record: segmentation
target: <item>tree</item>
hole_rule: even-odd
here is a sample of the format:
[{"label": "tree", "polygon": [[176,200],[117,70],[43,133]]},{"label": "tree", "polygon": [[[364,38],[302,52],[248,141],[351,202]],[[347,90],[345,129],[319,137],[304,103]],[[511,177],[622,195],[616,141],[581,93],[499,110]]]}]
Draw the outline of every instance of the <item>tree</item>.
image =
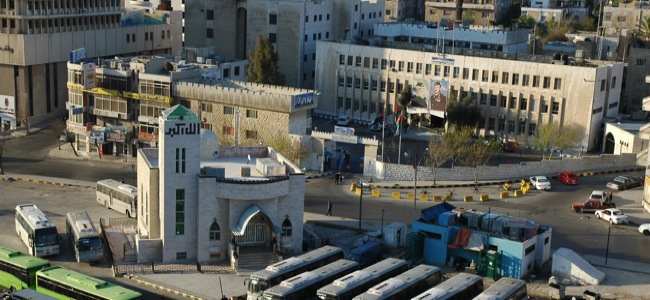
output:
[{"label": "tree", "polygon": [[650,41],[650,16],[647,16],[642,19],[640,23],[639,34],[639,38],[640,38],[646,41]]},{"label": "tree", "polygon": [[466,148],[471,142],[474,133],[474,129],[470,127],[457,127],[451,126],[443,136],[442,142],[445,148],[446,154],[451,162],[453,168],[459,160],[461,160],[464,155]]},{"label": "tree", "polygon": [[403,123],[405,122],[406,118],[407,109],[408,105],[412,102],[413,98],[413,96],[412,89],[410,85],[406,85],[402,90],[398,98],[398,102],[400,107],[400,116],[398,122],[398,126],[401,133]]},{"label": "tree", "polygon": [[566,34],[570,28],[566,23],[562,22],[558,22],[553,19],[549,19],[545,24],[544,29],[542,32],[544,36],[544,43],[555,41],[568,41]]},{"label": "tree", "polygon": [[596,23],[595,19],[589,16],[587,16],[582,18],[574,24],[573,23],[573,27],[577,30],[582,31],[596,31]]},{"label": "tree", "polygon": [[453,150],[451,146],[450,148],[446,142],[445,144],[445,136],[453,133],[449,131],[442,136],[436,136],[430,141],[428,149],[429,149],[428,156],[432,169],[433,180],[433,184],[436,185],[437,175],[437,171],[439,167],[440,167],[449,160],[450,160],[453,154]]},{"label": "tree", "polygon": [[473,100],[469,96],[459,101],[450,102],[447,108],[447,119],[450,124],[460,127],[467,127],[465,126],[476,127],[481,119],[481,112],[478,106],[474,105]]},{"label": "tree", "polygon": [[519,27],[524,28],[528,28],[532,29],[535,25],[536,21],[535,19],[529,16],[525,15],[522,15],[517,21]]},{"label": "tree", "polygon": [[464,148],[463,155],[460,161],[462,165],[474,168],[474,174],[475,190],[478,190],[479,172],[479,167],[486,164],[492,156],[496,152],[500,151],[500,146],[498,142],[493,139],[477,138],[472,141],[469,145]]},{"label": "tree", "polygon": [[277,151],[289,160],[299,165],[301,160],[307,156],[311,152],[307,145],[303,144],[300,139],[294,139],[290,136],[286,134],[279,133],[265,139],[264,144],[268,145]]},{"label": "tree", "polygon": [[273,46],[268,39],[261,36],[257,38],[256,47],[249,57],[249,63],[247,73],[248,81],[257,83],[278,85],[282,85],[284,82],[284,76],[279,72],[278,63],[278,56]]},{"label": "tree", "polygon": [[532,145],[541,152],[542,160],[548,151],[549,155],[548,160],[552,154],[551,150],[554,149],[565,150],[578,145],[584,137],[584,131],[580,128],[573,125],[561,127],[555,123],[548,123],[539,127],[538,130],[537,135],[533,138]]}]

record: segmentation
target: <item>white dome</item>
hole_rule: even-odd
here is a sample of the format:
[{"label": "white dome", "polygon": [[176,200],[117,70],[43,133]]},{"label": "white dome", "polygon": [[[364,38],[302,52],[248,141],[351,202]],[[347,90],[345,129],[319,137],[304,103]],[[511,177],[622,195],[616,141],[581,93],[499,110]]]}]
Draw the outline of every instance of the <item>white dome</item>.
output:
[{"label": "white dome", "polygon": [[201,129],[200,132],[201,143],[200,144],[200,155],[201,161],[215,160],[219,150],[219,142],[217,136],[210,130]]}]

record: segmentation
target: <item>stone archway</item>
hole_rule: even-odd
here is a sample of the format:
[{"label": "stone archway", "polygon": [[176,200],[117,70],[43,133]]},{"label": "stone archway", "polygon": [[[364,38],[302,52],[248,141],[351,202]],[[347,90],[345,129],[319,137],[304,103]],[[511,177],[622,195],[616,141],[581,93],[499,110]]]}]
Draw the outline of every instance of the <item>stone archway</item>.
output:
[{"label": "stone archway", "polygon": [[240,215],[240,219],[237,225],[233,230],[233,234],[237,245],[241,247],[264,248],[270,248],[271,246],[273,227],[270,218],[262,212],[260,208],[256,206],[251,206]]},{"label": "stone archway", "polygon": [[606,134],[604,148],[603,154],[613,154],[615,150],[615,146],[616,144],[615,139],[612,133],[610,132]]}]

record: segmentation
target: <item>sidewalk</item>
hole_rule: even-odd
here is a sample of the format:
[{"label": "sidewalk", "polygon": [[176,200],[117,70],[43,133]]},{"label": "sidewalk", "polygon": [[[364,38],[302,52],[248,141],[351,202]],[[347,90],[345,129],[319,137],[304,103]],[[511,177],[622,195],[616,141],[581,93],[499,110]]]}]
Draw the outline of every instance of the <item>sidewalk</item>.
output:
[{"label": "sidewalk", "polygon": [[125,156],[114,156],[111,154],[104,155],[100,158],[97,152],[92,152],[86,156],[84,153],[79,153],[79,155],[76,155],[70,143],[66,143],[59,146],[53,147],[48,152],[47,156],[51,158],[90,161],[118,162],[120,162],[124,164],[135,165],[137,161],[137,157]]},{"label": "sidewalk", "polygon": [[4,175],[0,175],[0,181],[15,181],[13,180],[22,181],[43,184],[47,184],[63,186],[77,186],[82,187],[93,188],[97,187],[95,182],[94,182],[53,177],[34,175],[28,175],[12,173],[5,173]]}]

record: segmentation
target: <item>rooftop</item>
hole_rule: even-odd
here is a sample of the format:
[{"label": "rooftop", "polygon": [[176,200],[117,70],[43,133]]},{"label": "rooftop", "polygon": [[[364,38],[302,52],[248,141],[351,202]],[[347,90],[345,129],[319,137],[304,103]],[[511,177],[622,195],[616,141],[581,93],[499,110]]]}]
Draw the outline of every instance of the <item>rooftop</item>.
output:
[{"label": "rooftop", "polygon": [[149,168],[158,168],[158,149],[156,148],[141,148],[137,151],[139,151],[147,164],[148,164]]},{"label": "rooftop", "polygon": [[642,127],[644,127],[647,123],[648,122],[634,121],[626,121],[622,122],[609,122],[606,124],[614,126],[623,130],[631,133],[636,134],[640,132]]}]

